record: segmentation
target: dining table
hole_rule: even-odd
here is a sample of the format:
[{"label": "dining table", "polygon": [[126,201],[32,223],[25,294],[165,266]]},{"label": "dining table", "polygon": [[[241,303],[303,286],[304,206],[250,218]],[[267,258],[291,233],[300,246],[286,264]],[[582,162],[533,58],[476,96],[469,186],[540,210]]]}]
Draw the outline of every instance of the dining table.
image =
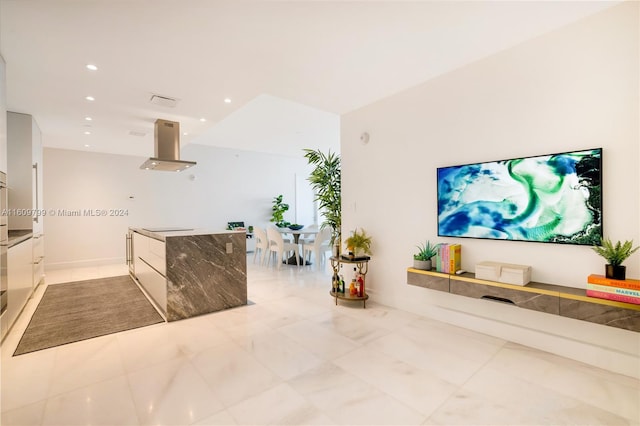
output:
[{"label": "dining table", "polygon": [[[319,230],[316,228],[304,228],[295,230],[287,227],[283,227],[281,228],[277,228],[280,233],[285,234],[292,234],[294,239],[294,244],[300,245],[300,236],[304,234],[311,234],[315,235],[319,233]],[[296,255],[291,256],[282,263],[293,265],[301,265],[305,264],[302,256],[301,256],[299,252],[297,253],[298,259],[298,263],[296,260]],[[311,265],[311,263],[307,261],[306,265]]]}]

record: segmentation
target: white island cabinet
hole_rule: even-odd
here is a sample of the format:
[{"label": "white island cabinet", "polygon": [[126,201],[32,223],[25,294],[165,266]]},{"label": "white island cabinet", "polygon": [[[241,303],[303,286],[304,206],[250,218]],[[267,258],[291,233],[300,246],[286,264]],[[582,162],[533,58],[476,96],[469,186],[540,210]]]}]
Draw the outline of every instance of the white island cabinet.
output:
[{"label": "white island cabinet", "polygon": [[136,232],[134,232],[133,236],[135,276],[140,284],[160,310],[166,315],[167,308],[166,273],[166,268],[165,243]]}]

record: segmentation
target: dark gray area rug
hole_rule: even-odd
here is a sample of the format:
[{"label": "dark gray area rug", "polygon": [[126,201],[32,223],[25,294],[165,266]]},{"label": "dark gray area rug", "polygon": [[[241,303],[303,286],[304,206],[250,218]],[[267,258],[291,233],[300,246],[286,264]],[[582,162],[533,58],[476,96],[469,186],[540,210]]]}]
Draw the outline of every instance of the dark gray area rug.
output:
[{"label": "dark gray area rug", "polygon": [[129,276],[119,276],[68,283],[49,285],[34,313],[15,351],[14,356],[109,334],[159,323],[164,321],[142,292]]}]

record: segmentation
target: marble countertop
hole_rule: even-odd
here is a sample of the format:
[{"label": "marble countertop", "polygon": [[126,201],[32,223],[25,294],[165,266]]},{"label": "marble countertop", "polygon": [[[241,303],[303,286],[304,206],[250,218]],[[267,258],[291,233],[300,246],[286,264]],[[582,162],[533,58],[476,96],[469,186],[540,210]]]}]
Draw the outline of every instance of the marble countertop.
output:
[{"label": "marble countertop", "polygon": [[7,245],[9,248],[29,239],[33,237],[33,233],[32,230],[27,229],[22,230],[8,230],[8,243]]},{"label": "marble countertop", "polygon": [[157,228],[144,228],[130,227],[129,229],[135,232],[160,241],[166,241],[166,237],[181,237],[197,235],[210,235],[227,234],[240,233],[245,234],[247,231],[215,230],[200,228],[177,230],[170,230],[158,231]]}]

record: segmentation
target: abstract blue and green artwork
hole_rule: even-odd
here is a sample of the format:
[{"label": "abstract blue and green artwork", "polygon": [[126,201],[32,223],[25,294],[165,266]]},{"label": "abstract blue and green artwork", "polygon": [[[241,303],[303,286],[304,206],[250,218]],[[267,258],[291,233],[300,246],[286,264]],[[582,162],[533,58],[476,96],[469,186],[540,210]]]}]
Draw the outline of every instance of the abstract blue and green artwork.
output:
[{"label": "abstract blue and green artwork", "polygon": [[598,245],[602,237],[602,148],[579,151],[437,168],[438,236],[545,242],[588,245]]}]

